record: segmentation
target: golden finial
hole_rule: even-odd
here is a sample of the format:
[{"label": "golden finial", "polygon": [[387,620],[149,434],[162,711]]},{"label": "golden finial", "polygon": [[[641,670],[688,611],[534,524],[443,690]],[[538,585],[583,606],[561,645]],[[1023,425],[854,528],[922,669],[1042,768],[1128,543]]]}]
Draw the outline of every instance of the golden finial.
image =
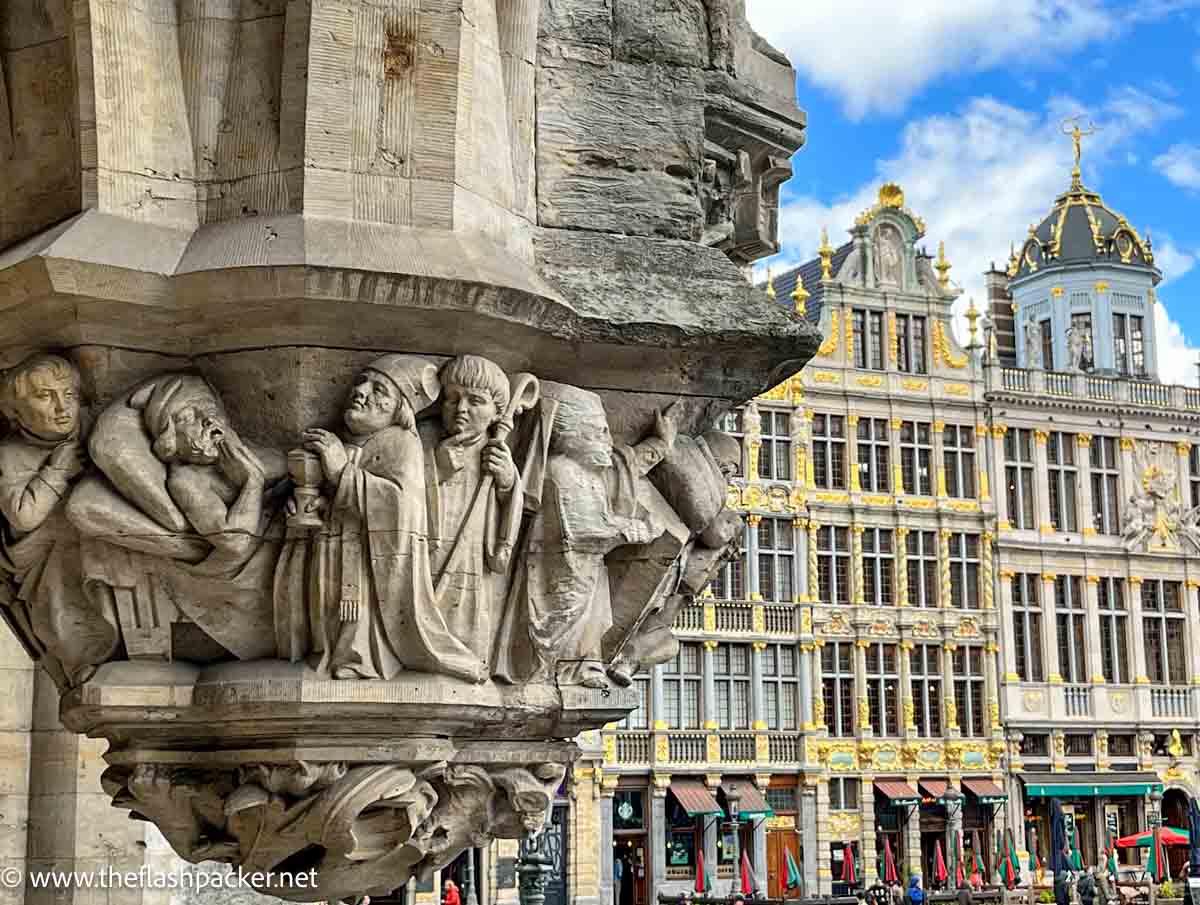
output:
[{"label": "golden finial", "polygon": [[834,250],[830,245],[828,239],[827,230],[823,227],[821,233],[821,244],[818,251],[821,261],[822,277],[822,281],[828,281],[832,279],[832,257]]},{"label": "golden finial", "polygon": [[766,294],[772,299],[776,299],[776,292],[773,285],[773,277],[769,265],[767,268],[767,283]]},{"label": "golden finial", "polygon": [[797,315],[806,316],[807,306],[807,302],[810,297],[810,293],[805,289],[802,276],[797,271],[797,280],[795,289],[792,294],[792,298],[794,303],[794,310]]},{"label": "golden finial", "polygon": [[1098,130],[1094,123],[1089,119],[1087,131],[1079,128],[1079,120],[1083,118],[1082,114],[1063,120],[1061,131],[1072,138],[1074,151],[1074,166],[1072,172],[1072,190],[1078,190],[1082,188],[1080,167],[1082,148],[1082,138],[1096,134]]},{"label": "golden finial", "polygon": [[938,273],[938,282],[940,287],[944,290],[949,289],[949,280],[948,273],[952,267],[945,257],[944,241],[939,242],[937,261],[934,266]]},{"label": "golden finial", "polygon": [[1010,242],[1010,257],[1008,262],[1007,275],[1011,278],[1016,276],[1019,271],[1020,263],[1015,251],[1015,244]]},{"label": "golden finial", "polygon": [[980,313],[976,307],[974,298],[970,296],[968,309],[965,313],[969,326],[969,341],[968,348],[974,348],[977,344],[977,323]]}]

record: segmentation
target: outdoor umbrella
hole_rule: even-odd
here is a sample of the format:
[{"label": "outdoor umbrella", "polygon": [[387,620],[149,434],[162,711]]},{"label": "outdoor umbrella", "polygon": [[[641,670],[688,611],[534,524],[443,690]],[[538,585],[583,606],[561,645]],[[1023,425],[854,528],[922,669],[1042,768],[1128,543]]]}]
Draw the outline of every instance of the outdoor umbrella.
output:
[{"label": "outdoor umbrella", "polygon": [[1078,845],[1078,827],[1073,825],[1070,835],[1070,851],[1069,862],[1071,870],[1082,871],[1084,866],[1081,851]]},{"label": "outdoor umbrella", "polygon": [[843,856],[842,881],[847,884],[854,885],[857,883],[853,852],[850,844],[845,842]]},{"label": "outdoor umbrella", "polygon": [[899,876],[893,852],[890,846],[890,840],[885,836],[884,845],[884,870],[882,874],[882,879],[885,884],[897,884],[899,881]]},{"label": "outdoor umbrella", "polygon": [[1065,872],[1068,868],[1067,860],[1068,846],[1066,835],[1065,816],[1059,799],[1053,798],[1051,802],[1050,827],[1050,857],[1049,866],[1052,875],[1056,877],[1061,872]]},{"label": "outdoor umbrella", "polygon": [[964,864],[964,857],[962,841],[962,835],[960,830],[956,830],[954,844],[955,848],[954,855],[954,861],[955,867],[954,871],[956,888],[963,888],[966,884],[966,874]]},{"label": "outdoor umbrella", "polygon": [[1197,802],[1196,798],[1192,797],[1189,803],[1189,828],[1190,832],[1189,851],[1189,875],[1193,877],[1200,877],[1200,806]]},{"label": "outdoor umbrella", "polygon": [[993,858],[994,874],[996,883],[1003,883],[1005,878],[1004,875],[1004,843],[1002,831],[997,830],[995,834],[995,846]]},{"label": "outdoor umbrella", "polygon": [[711,880],[705,868],[703,851],[697,851],[696,875],[695,879],[694,890],[698,895],[706,895],[712,891],[712,887]]},{"label": "outdoor umbrella", "polygon": [[1118,873],[1118,865],[1115,850],[1116,846],[1111,831],[1107,832],[1107,842],[1106,853],[1107,857],[1105,867],[1107,872],[1115,878]]},{"label": "outdoor umbrella", "polygon": [[1006,860],[1007,866],[1006,870],[1008,875],[1007,882],[1010,889],[1015,888],[1020,882],[1020,867],[1015,844],[1015,839],[1011,829],[1006,830],[1007,853]]},{"label": "outdoor umbrella", "polygon": [[1040,875],[1042,868],[1042,864],[1037,849],[1037,839],[1035,833],[1030,841],[1029,860],[1029,868],[1031,875],[1038,876],[1040,881]]},{"label": "outdoor umbrella", "polygon": [[787,876],[785,886],[786,890],[800,890],[802,886],[802,874],[790,850],[786,849],[786,862]]},{"label": "outdoor umbrella", "polygon": [[1152,832],[1152,839],[1149,860],[1147,866],[1147,871],[1156,882],[1160,882],[1165,879],[1167,875],[1166,852],[1162,837],[1162,828],[1155,827]]},{"label": "outdoor umbrella", "polygon": [[986,868],[983,861],[981,852],[979,836],[977,831],[972,831],[972,840],[974,859],[973,869],[970,878],[971,885],[975,887],[982,886],[986,872]]},{"label": "outdoor umbrella", "polygon": [[[1123,848],[1136,847],[1147,847],[1153,845],[1153,830],[1148,830],[1118,838],[1116,842],[1117,847]],[[1160,837],[1162,845],[1190,845],[1190,835],[1188,831],[1166,826],[1160,828]]]},{"label": "outdoor umbrella", "polygon": [[948,877],[948,873],[943,853],[942,845],[940,837],[935,842],[935,852],[934,875],[935,881],[939,884],[944,884]]},{"label": "outdoor umbrella", "polygon": [[743,850],[741,860],[741,894],[748,896],[754,892],[754,887],[752,881],[752,874],[748,857],[747,852]]}]

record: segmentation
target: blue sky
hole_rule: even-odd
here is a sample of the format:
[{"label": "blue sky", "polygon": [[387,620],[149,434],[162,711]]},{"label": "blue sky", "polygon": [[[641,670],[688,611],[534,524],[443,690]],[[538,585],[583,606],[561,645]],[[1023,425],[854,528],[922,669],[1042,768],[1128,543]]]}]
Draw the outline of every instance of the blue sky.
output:
[{"label": "blue sky", "polygon": [[992,260],[1003,267],[1012,241],[1020,241],[1070,181],[1071,141],[1060,133],[1063,118],[1082,113],[1100,128],[1084,147],[1084,181],[1143,232],[1149,228],[1165,281],[1160,287],[1159,338],[1163,379],[1196,384],[1195,360],[1200,350],[1200,294],[1200,0],[1140,0],[1121,4],[1079,0],[746,0],[748,17],[755,28],[789,56],[798,72],[798,100],[809,116],[808,143],[793,159],[795,174],[784,189],[781,213],[782,253],[768,262],[776,271],[814,254],[823,225],[837,245],[856,214],[873,202],[880,182],[894,179],[905,191],[907,205],[926,220],[929,251],[944,239],[953,277],[965,290],[960,308],[971,294],[982,300],[982,273]]}]

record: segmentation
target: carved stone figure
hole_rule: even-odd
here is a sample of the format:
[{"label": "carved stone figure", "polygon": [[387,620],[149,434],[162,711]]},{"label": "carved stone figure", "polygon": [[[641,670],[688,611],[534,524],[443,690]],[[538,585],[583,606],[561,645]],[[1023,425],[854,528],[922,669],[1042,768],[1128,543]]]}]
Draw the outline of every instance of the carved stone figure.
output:
[{"label": "carved stone figure", "polygon": [[540,507],[527,536],[497,652],[497,675],[511,681],[560,678],[553,671],[559,661],[567,665],[561,680],[601,689],[607,685],[600,643],[612,624],[609,579],[603,558],[619,545],[650,543],[664,530],[638,506],[637,481],[661,462],[675,441],[675,428],[668,415],[657,414],[654,434],[635,447],[614,447],[599,395],[563,384],[544,384],[542,404],[544,420],[550,421],[549,450]]},{"label": "carved stone figure", "polygon": [[492,433],[498,428],[511,432],[517,407],[531,401],[513,396],[508,377],[495,362],[470,354],[450,361],[441,371],[442,395],[440,423],[428,422],[420,428],[424,450],[431,561],[434,579],[435,603],[451,634],[474,656],[469,672],[478,682],[488,678],[498,615],[506,594],[508,568],[517,538],[523,507],[523,484],[507,444]]},{"label": "carved stone figure", "polygon": [[1039,327],[1031,316],[1025,321],[1024,330],[1024,366],[1028,369],[1037,369],[1043,367],[1041,359],[1041,333]]},{"label": "carved stone figure", "polygon": [[876,234],[877,258],[876,276],[880,285],[891,285],[900,286],[902,283],[903,243],[900,235],[893,225],[886,223],[880,226]]},{"label": "carved stone figure", "polygon": [[1143,551],[1151,547],[1178,549],[1184,541],[1195,553],[1200,551],[1200,506],[1184,512],[1178,498],[1173,450],[1168,444],[1143,442],[1136,446],[1133,452],[1135,485],[1124,512],[1123,543],[1130,552]]},{"label": "carved stone figure", "polygon": [[[66,514],[82,533],[82,571],[88,589],[118,609],[130,656],[170,657],[169,636],[176,609],[240,660],[275,654],[271,587],[282,527],[274,524],[266,489],[285,474],[284,458],[280,454],[251,448],[231,427],[217,392],[203,377],[192,373],[169,373],[144,382],[102,411],[89,438],[90,455],[101,473],[83,479],[69,501]],[[150,634],[143,638],[129,629],[145,626]],[[156,618],[147,621],[139,612],[157,612]]]},{"label": "carved stone figure", "polygon": [[1067,340],[1069,355],[1068,369],[1073,372],[1078,372],[1082,370],[1088,351],[1088,335],[1082,325],[1072,323],[1067,332]]},{"label": "carved stone figure", "polygon": [[119,640],[115,614],[85,598],[80,570],[78,533],[65,517],[65,501],[73,484],[88,466],[80,433],[79,373],[71,363],[57,356],[36,353],[0,376],[0,412],[9,423],[8,433],[0,442],[0,583],[14,582],[0,608],[36,660],[41,658],[57,681],[78,685],[116,651]]},{"label": "carved stone figure", "polygon": [[732,175],[728,168],[721,168],[715,159],[707,158],[703,161],[701,172],[701,194],[705,212],[705,228],[700,242],[707,246],[716,246],[731,238],[735,229],[731,210],[732,188]]},{"label": "carved stone figure", "polygon": [[[355,379],[342,414],[343,436],[316,427],[305,432],[306,448],[320,457],[326,495],[309,504],[309,508],[326,509],[326,522],[304,546],[301,555],[292,547],[285,554],[276,588],[276,610],[281,649],[296,658],[311,649],[318,658],[317,671],[340,678],[390,679],[402,669],[449,672],[473,679],[478,672],[472,652],[450,633],[434,601],[427,540],[425,465],[415,418],[440,395],[436,366],[425,358],[388,354],[370,363]],[[309,615],[296,603],[308,599]]]}]

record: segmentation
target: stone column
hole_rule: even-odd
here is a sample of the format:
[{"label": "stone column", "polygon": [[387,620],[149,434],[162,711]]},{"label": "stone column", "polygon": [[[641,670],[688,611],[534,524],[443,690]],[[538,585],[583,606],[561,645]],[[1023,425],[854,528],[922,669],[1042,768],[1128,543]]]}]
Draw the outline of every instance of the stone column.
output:
[{"label": "stone column", "polygon": [[1142,578],[1138,576],[1131,576],[1127,579],[1126,590],[1131,632],[1132,658],[1134,680],[1137,685],[1149,685],[1144,633],[1143,614],[1141,599]]},{"label": "stone column", "polygon": [[892,465],[892,473],[891,480],[893,496],[899,497],[904,494],[903,485],[903,471],[900,452],[900,433],[903,421],[899,418],[892,418],[889,422],[890,432],[889,436],[890,446],[889,452]]},{"label": "stone column", "polygon": [[[1091,475],[1090,448],[1093,435],[1079,432],[1076,436],[1076,461],[1078,486],[1076,495],[1077,501],[1080,533],[1086,537],[1096,536],[1097,532],[1095,528],[1090,475]],[[1096,625],[1089,617],[1089,625]]]},{"label": "stone column", "polygon": [[865,603],[865,590],[862,536],[865,529],[862,525],[856,524],[851,526],[851,570],[853,586],[852,602],[860,606]]},{"label": "stone column", "polygon": [[817,536],[820,525],[815,517],[810,517],[808,522],[807,541],[807,557],[808,593],[810,601],[815,604],[821,601],[820,593],[818,564],[818,551]]},{"label": "stone column", "polygon": [[[601,795],[599,803],[600,836],[599,841],[601,861],[600,873],[600,897],[602,905],[615,905],[613,849],[613,810],[616,787],[615,783],[604,782],[601,786]],[[707,850],[704,857],[708,858]]]},{"label": "stone column", "polygon": [[960,733],[957,716],[953,664],[953,655],[957,648],[956,644],[948,642],[942,645],[942,667],[944,711],[944,725],[950,737],[958,737]]},{"label": "stone column", "polygon": [[762,520],[761,516],[752,514],[746,517],[746,521],[748,528],[746,535],[746,579],[745,588],[747,600],[762,600],[758,570],[758,548],[757,529]]},{"label": "stone column", "polygon": [[997,672],[999,664],[999,646],[995,640],[989,640],[984,646],[984,665],[985,697],[987,704],[988,721],[990,725],[990,734],[994,737],[1002,737],[1003,732],[1000,716],[1000,705]]},{"label": "stone column", "polygon": [[981,587],[981,605],[984,610],[990,610],[994,608],[995,590],[994,559],[993,543],[995,535],[990,531],[984,531],[981,535],[980,555],[981,559],[980,575]]},{"label": "stone column", "polygon": [[[29,803],[31,763],[31,731],[33,727],[34,693],[37,667],[7,628],[0,628],[0,871],[16,869],[24,875],[28,850]],[[25,897],[23,887],[11,888],[0,885],[0,905],[21,905]]]},{"label": "stone column", "polygon": [[667,714],[663,714],[663,666],[660,662],[650,668],[650,729],[667,729],[667,722],[663,717]]},{"label": "stone column", "polygon": [[902,718],[900,727],[900,734],[906,738],[916,737],[915,714],[915,705],[911,671],[911,653],[915,646],[913,641],[909,639],[902,639],[899,643],[900,654],[899,661],[899,689]]},{"label": "stone column", "polygon": [[812,659],[812,695],[813,721],[817,731],[825,730],[827,726],[825,719],[823,695],[823,684],[821,672],[821,649],[824,643],[823,639],[814,638],[814,651]]},{"label": "stone column", "polygon": [[799,649],[798,690],[801,710],[800,717],[802,730],[808,732],[815,728],[813,716],[813,655],[814,645],[809,641],[805,640],[800,642]]},{"label": "stone column", "polygon": [[860,493],[862,490],[857,447],[857,427],[860,417],[856,414],[849,414],[846,419],[847,429],[847,467],[849,471],[848,480],[848,488],[851,493]]},{"label": "stone column", "polygon": [[[1200,644],[1196,643],[1194,634],[1193,641],[1189,647],[1193,686],[1200,685]],[[1193,579],[1188,579],[1184,584],[1185,604],[1188,612],[1196,612],[1195,605],[1197,598],[1197,591],[1200,587],[1200,581]]]},{"label": "stone column", "polygon": [[714,640],[704,640],[703,645],[702,659],[703,665],[703,728],[710,731],[718,729],[715,695],[715,650],[718,642]]},{"label": "stone column", "polygon": [[867,694],[867,686],[865,657],[866,649],[870,644],[868,640],[861,638],[855,640],[854,655],[854,667],[856,700],[857,704],[855,726],[859,737],[869,737],[874,734],[870,722],[869,700]]},{"label": "stone column", "polygon": [[1190,454],[1192,447],[1192,442],[1182,440],[1175,443],[1178,456],[1177,485],[1180,489],[1180,499],[1185,511],[1191,507],[1190,476]]},{"label": "stone column", "polygon": [[1089,628],[1087,635],[1087,665],[1089,669],[1091,682],[1097,685],[1105,685],[1103,669],[1099,627],[1100,623],[1098,585],[1100,580],[1098,576],[1089,574],[1085,577],[1086,597],[1086,623]]},{"label": "stone column", "polygon": [[649,831],[651,856],[647,881],[647,895],[650,903],[656,903],[660,885],[666,881],[666,824],[665,801],[671,778],[669,774],[653,773],[651,808],[651,818]]},{"label": "stone column", "polygon": [[951,608],[952,589],[950,559],[950,543],[953,532],[948,529],[940,529],[939,534],[939,577],[940,583],[938,604],[940,608]]},{"label": "stone column", "polygon": [[879,873],[875,842],[875,776],[865,772],[862,777],[862,786],[858,795],[862,808],[862,816],[858,832],[858,856],[862,864],[862,881],[864,886],[870,886]]},{"label": "stone column", "polygon": [[[1048,682],[1052,684],[1062,684],[1061,666],[1058,662],[1058,647],[1056,641],[1056,627],[1054,597],[1054,586],[1057,576],[1049,571],[1041,574],[1042,584],[1042,600],[1043,622],[1042,630],[1043,646],[1043,659]],[[1052,705],[1051,713],[1055,712]]]},{"label": "stone column", "polygon": [[[703,839],[705,866],[709,870],[714,881],[714,894],[716,893],[715,884],[719,862],[718,857],[717,843],[719,835],[721,819],[719,816],[705,816]],[[706,786],[715,798],[720,785],[721,775],[717,774],[706,774],[704,778]]]},{"label": "stone column", "polygon": [[807,519],[797,517],[793,522],[793,536],[796,547],[795,554],[792,558],[793,562],[793,587],[795,591],[795,600],[799,603],[807,603],[812,602],[808,592],[808,544]]},{"label": "stone column", "polygon": [[1004,438],[1007,431],[1007,426],[1002,424],[994,424],[991,429],[993,474],[994,498],[998,530],[1006,530],[1011,527],[1010,521],[1011,515],[1007,510],[1007,491],[1005,479],[1005,461]]},{"label": "stone column", "polygon": [[1003,674],[1005,683],[1020,681],[1020,677],[1016,671],[1016,657],[1015,650],[1012,640],[1012,629],[1011,622],[1013,611],[1012,581],[1016,573],[1008,569],[1002,569],[999,573],[1000,613],[1000,636],[1005,640],[1001,646],[1003,659]]},{"label": "stone column", "polygon": [[568,887],[571,891],[571,905],[600,905],[604,900],[603,887],[607,884],[611,893],[612,874],[611,863],[611,797],[603,799],[609,803],[610,832],[604,835],[601,800],[602,778],[596,765],[575,766],[571,788],[572,838],[570,857],[568,861],[570,875]]},{"label": "stone column", "polygon": [[991,479],[993,455],[988,440],[990,434],[989,430],[985,424],[977,424],[975,428],[976,458],[978,497],[981,503],[986,503],[992,501],[992,486],[996,487],[998,492],[1003,490],[1002,483],[994,483]]},{"label": "stone column", "polygon": [[[753,838],[753,849],[751,854],[756,890],[760,890],[764,896],[769,888],[769,881],[767,871],[767,821],[765,817],[761,817],[754,823]],[[755,781],[760,792],[765,796],[770,783],[770,774],[756,774]]]},{"label": "stone column", "polygon": [[818,780],[816,788],[816,812],[817,816],[816,851],[818,885],[816,895],[830,895],[832,890],[832,868],[831,845],[834,841],[830,823],[830,804],[828,779],[822,775]]},{"label": "stone column", "polygon": [[765,731],[767,726],[764,701],[762,659],[765,642],[757,641],[752,643],[751,658],[751,706],[752,728],[757,731]]},{"label": "stone column", "polygon": [[935,420],[932,424],[932,455],[931,468],[933,472],[935,493],[938,499],[947,498],[947,477],[944,458],[944,440],[945,422],[941,420]]},{"label": "stone column", "polygon": [[803,876],[805,898],[816,895],[820,885],[818,878],[818,851],[817,786],[808,782],[808,778],[802,775],[798,779],[796,789],[797,799],[798,827],[800,831],[801,857],[801,868]]},{"label": "stone column", "polygon": [[901,607],[910,606],[908,583],[907,548],[907,539],[910,529],[902,526],[895,529],[895,567],[894,571],[896,586],[894,598]]}]

